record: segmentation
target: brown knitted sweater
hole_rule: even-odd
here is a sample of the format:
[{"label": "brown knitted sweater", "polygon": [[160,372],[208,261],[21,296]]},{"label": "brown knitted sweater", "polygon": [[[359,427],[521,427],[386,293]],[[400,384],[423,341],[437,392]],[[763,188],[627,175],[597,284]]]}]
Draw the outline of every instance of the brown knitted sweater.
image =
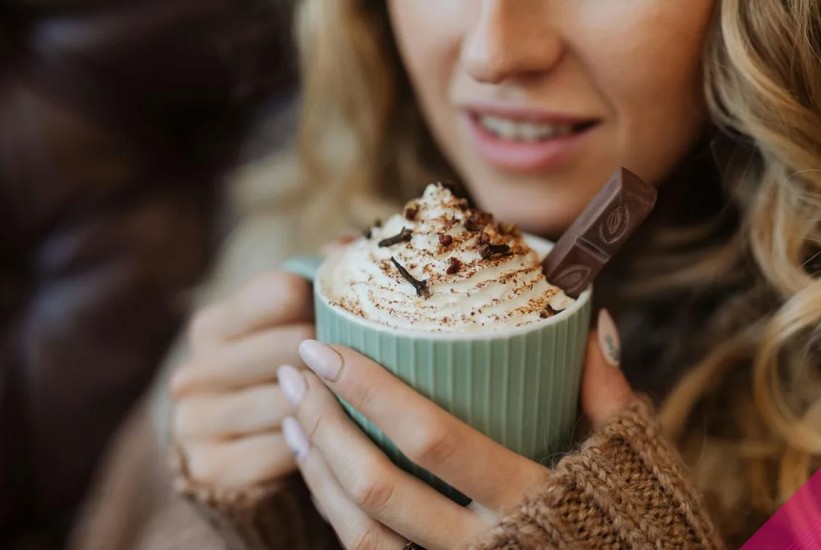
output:
[{"label": "brown knitted sweater", "polygon": [[[656,548],[694,548],[715,549],[724,547],[713,529],[700,498],[687,479],[685,470],[674,448],[665,440],[653,418],[651,405],[645,401],[640,401],[613,419],[599,432],[594,434],[575,452],[564,457],[537,488],[477,540],[465,544],[474,550],[565,548],[605,549]],[[182,463],[177,462],[178,489],[201,510],[224,537],[229,547],[239,549],[317,549],[338,548],[338,544],[327,526],[312,507],[304,485],[296,476],[269,486],[247,490],[216,493],[199,486],[190,480]]]}]

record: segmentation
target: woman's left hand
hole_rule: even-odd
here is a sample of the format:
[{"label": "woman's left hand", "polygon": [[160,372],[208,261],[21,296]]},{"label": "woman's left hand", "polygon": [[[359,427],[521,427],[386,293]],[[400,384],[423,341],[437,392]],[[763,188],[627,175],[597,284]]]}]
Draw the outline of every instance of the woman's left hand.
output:
[{"label": "woman's left hand", "polygon": [[[279,368],[280,387],[295,407],[294,417],[287,417],[282,425],[285,438],[297,458],[297,464],[317,504],[346,548],[403,548],[409,539],[427,549],[461,548],[495,523],[507,509],[521,501],[529,490],[544,480],[550,470],[509,450],[453,416],[402,382],[380,365],[347,347],[325,345],[309,339],[300,345],[300,355],[317,376],[286,366]],[[635,398],[620,370],[614,367],[612,333],[607,356],[602,351],[595,331],[590,337],[581,394],[582,406],[594,429],[627,405]],[[329,388],[366,416],[390,438],[407,457],[473,499],[468,507],[460,506],[415,477],[394,465],[345,413]]]}]

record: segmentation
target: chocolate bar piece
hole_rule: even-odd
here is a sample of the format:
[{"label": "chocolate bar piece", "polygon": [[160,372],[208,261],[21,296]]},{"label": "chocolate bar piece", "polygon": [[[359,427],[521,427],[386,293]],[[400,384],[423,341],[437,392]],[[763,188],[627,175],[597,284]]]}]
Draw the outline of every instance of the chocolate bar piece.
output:
[{"label": "chocolate bar piece", "polygon": [[588,286],[603,267],[651,212],[658,196],[656,189],[625,168],[620,168],[592,200],[580,216],[561,237],[543,263],[544,273],[550,283],[564,290],[567,295],[576,298]]}]

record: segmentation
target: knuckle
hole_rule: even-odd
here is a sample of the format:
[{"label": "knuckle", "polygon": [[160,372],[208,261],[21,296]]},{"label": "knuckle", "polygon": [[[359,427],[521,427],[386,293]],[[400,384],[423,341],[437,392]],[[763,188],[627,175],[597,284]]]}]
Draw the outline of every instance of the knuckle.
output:
[{"label": "knuckle", "polygon": [[315,326],[312,324],[299,324],[297,325],[293,325],[293,333],[294,341],[297,345],[304,340],[309,339],[313,339],[315,336]]},{"label": "knuckle", "polygon": [[215,459],[213,449],[208,447],[204,448],[188,448],[188,468],[189,474],[194,480],[205,483],[214,484],[218,484],[221,479],[221,472],[219,466],[219,461]]},{"label": "knuckle", "polygon": [[198,390],[198,386],[202,382],[203,374],[210,367],[210,362],[206,357],[200,356],[189,355],[175,369],[168,382],[168,386],[172,400],[179,402]]},{"label": "knuckle", "polygon": [[349,401],[354,404],[356,408],[362,411],[370,411],[379,398],[376,384],[362,383],[356,383],[354,384],[347,384],[350,397]]},{"label": "knuckle", "polygon": [[221,315],[220,311],[221,309],[219,305],[214,304],[206,307],[198,311],[191,319],[188,326],[187,335],[188,341],[192,348],[196,348],[203,340],[207,338],[211,330],[215,323]]},{"label": "knuckle", "polygon": [[235,297],[231,299],[231,316],[243,320],[252,319],[259,320],[266,319],[273,324],[281,323],[297,316],[304,308],[310,294],[308,282],[297,276],[289,273],[274,271],[269,271],[257,275],[237,293]]},{"label": "knuckle", "polygon": [[353,532],[349,547],[358,550],[376,550],[380,547],[379,544],[378,536],[371,527],[367,525],[364,525]]},{"label": "knuckle", "polygon": [[253,276],[245,288],[248,292],[264,292],[271,288],[275,288],[286,284],[289,278],[289,274],[285,272],[273,270],[261,272]]},{"label": "knuckle", "polygon": [[315,441],[323,437],[323,433],[325,429],[327,420],[326,417],[317,411],[311,409],[315,407],[304,407],[306,417],[304,426],[306,429],[306,434],[310,442],[311,441]]},{"label": "knuckle", "polygon": [[168,390],[171,400],[175,403],[179,403],[181,400],[186,387],[190,384],[189,380],[188,371],[184,364],[174,371],[167,385]]},{"label": "knuckle", "polygon": [[244,417],[252,415],[261,418],[260,423],[267,424],[280,420],[278,417],[280,412],[288,402],[284,395],[279,387],[272,384],[263,384],[252,389],[243,401],[243,407],[235,407],[236,413]]},{"label": "knuckle", "polygon": [[444,463],[452,456],[456,449],[454,440],[443,426],[437,423],[426,428],[422,428],[415,442],[408,447],[407,455],[411,460],[424,467],[435,467]]},{"label": "knuckle", "polygon": [[262,305],[266,307],[289,311],[299,307],[304,300],[308,287],[307,281],[295,275],[279,271],[273,271],[260,274],[255,277],[242,293],[242,299],[244,303],[249,304],[253,303]]},{"label": "knuckle", "polygon": [[189,436],[189,427],[192,416],[190,409],[190,404],[184,401],[177,404],[174,411],[172,427],[177,438],[183,440]]},{"label": "knuckle", "polygon": [[235,456],[249,467],[244,474],[246,482],[256,482],[268,480],[278,477],[288,470],[294,463],[293,457],[281,440],[273,436],[268,435],[260,438],[259,444],[247,449],[243,456]]},{"label": "knuckle", "polygon": [[350,492],[350,495],[355,504],[364,511],[371,513],[377,513],[384,509],[390,501],[393,495],[395,487],[390,477],[384,473],[384,469],[380,467],[374,468],[363,468],[362,474],[353,482]]}]

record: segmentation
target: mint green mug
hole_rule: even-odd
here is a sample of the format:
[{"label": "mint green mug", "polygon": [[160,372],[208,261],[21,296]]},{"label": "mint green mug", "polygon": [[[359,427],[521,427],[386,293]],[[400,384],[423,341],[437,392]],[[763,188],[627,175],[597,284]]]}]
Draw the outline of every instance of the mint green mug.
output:
[{"label": "mint green mug", "polygon": [[[570,447],[573,426],[576,420],[579,389],[590,318],[592,289],[588,288],[566,309],[554,316],[525,326],[466,333],[437,333],[396,329],[359,317],[332,305],[321,290],[326,263],[319,257],[299,257],[287,260],[281,268],[313,280],[317,339],[325,343],[345,345],[369,357],[454,415],[514,452],[541,463],[548,462]],[[469,499],[434,475],[413,463],[375,426],[346,402],[339,399],[347,412],[396,464],[432,485],[445,495],[462,504],[467,504]],[[526,242],[542,256],[553,246],[548,241],[527,235]]]}]

